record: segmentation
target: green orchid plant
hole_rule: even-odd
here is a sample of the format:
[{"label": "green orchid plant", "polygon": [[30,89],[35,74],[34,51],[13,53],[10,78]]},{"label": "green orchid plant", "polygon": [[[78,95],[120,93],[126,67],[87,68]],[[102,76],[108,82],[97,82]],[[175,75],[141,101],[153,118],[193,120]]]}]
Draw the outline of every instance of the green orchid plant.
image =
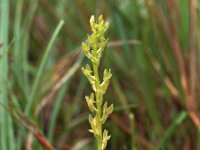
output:
[{"label": "green orchid plant", "polygon": [[107,43],[108,39],[105,38],[104,35],[109,26],[108,22],[105,23],[103,19],[103,18],[102,14],[96,21],[94,17],[95,16],[91,16],[90,23],[92,34],[88,36],[87,40],[86,41],[82,43],[82,49],[86,56],[91,62],[92,64],[92,68],[88,64],[84,67],[82,67],[83,74],[86,76],[89,81],[94,92],[91,93],[90,96],[85,96],[85,98],[87,102],[89,108],[92,113],[89,116],[89,122],[91,126],[90,132],[94,134],[94,135],[97,140],[98,146],[98,150],[103,150],[106,148],[108,140],[112,137],[108,135],[108,131],[102,127],[105,123],[108,117],[112,112],[114,108],[113,104],[112,104],[108,106],[107,100],[106,102],[104,102],[103,97],[107,89],[112,75],[110,68],[109,70],[105,69],[103,73],[103,81],[100,80],[99,75],[99,70],[98,70],[100,63],[100,59],[105,48]]}]

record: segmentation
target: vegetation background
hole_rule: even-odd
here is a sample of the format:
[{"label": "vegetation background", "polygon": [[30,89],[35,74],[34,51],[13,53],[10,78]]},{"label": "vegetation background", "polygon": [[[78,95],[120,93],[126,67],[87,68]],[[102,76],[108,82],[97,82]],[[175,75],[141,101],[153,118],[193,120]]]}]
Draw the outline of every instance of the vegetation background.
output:
[{"label": "vegetation background", "polygon": [[110,26],[106,36],[109,37],[109,42],[102,61],[102,68],[111,68],[113,76],[106,97],[109,102],[114,103],[115,109],[105,126],[112,136],[108,144],[108,150],[130,150],[134,149],[145,150],[196,150],[200,149],[200,62],[200,1],[194,0],[95,0],[0,0],[0,110],[0,150],[38,150],[55,148],[57,150],[94,150],[96,145],[92,134],[88,132],[89,124],[87,119],[89,111],[84,98],[91,90],[87,80],[83,75],[80,69],[87,61],[80,50],[81,42],[85,40],[86,36],[90,32],[89,21],[90,16],[103,14],[105,20],[110,22]]}]

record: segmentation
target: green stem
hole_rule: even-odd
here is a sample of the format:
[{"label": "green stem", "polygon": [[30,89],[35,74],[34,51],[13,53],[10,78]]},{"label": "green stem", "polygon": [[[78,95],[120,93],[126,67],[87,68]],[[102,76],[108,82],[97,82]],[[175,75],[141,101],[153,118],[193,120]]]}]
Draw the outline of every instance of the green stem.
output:
[{"label": "green stem", "polygon": [[97,107],[98,111],[96,115],[97,119],[97,123],[98,121],[97,126],[98,130],[100,134],[99,135],[97,138],[98,144],[98,150],[102,150],[102,127],[101,118],[101,114],[102,110],[101,109],[101,104],[100,106],[97,102]]},{"label": "green stem", "polygon": [[93,63],[93,67],[94,75],[96,79],[96,89],[95,93],[96,101],[97,110],[98,110],[96,114],[97,126],[97,128],[100,134],[97,137],[98,146],[98,150],[102,150],[102,124],[101,120],[102,112],[102,94],[99,93],[99,89],[100,83],[99,78],[98,67],[97,65]]}]

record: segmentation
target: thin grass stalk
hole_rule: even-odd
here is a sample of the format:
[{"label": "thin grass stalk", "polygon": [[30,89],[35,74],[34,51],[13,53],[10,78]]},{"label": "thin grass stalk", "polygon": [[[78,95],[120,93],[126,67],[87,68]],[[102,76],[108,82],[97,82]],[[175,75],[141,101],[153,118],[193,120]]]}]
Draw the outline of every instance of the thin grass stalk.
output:
[{"label": "thin grass stalk", "polygon": [[196,33],[195,35],[196,31],[196,0],[190,0],[188,1],[189,5],[189,12],[190,10],[189,17],[190,20],[189,25],[189,52],[190,56],[189,54],[190,60],[190,92],[193,98],[195,99],[196,95],[195,97],[196,81],[196,68],[197,70],[196,64],[197,64],[196,60],[197,52],[195,47]]},{"label": "thin grass stalk", "polygon": [[52,36],[48,45],[42,58],[42,60],[39,66],[39,68],[37,72],[37,73],[32,89],[29,100],[28,101],[25,112],[25,115],[26,113],[29,117],[31,109],[31,108],[34,100],[37,94],[37,91],[40,86],[40,82],[39,82],[41,78],[43,72],[45,68],[46,63],[48,59],[49,54],[51,51],[54,43],[61,29],[64,24],[64,22],[65,21],[61,20],[58,25]]},{"label": "thin grass stalk", "polygon": [[188,1],[189,5],[189,12],[190,10],[189,17],[190,20],[189,25],[189,44],[190,60],[190,87],[192,96],[195,98],[196,77],[196,60],[197,52],[195,47],[196,27],[196,0],[190,0]]},{"label": "thin grass stalk", "polygon": [[38,1],[32,0],[30,2],[30,6],[28,10],[27,15],[25,19],[25,23],[24,25],[23,32],[22,37],[23,35],[23,41],[21,42],[22,48],[22,73],[23,81],[24,93],[26,97],[26,101],[28,99],[30,91],[29,75],[28,68],[28,48],[30,40],[29,41],[30,36],[31,28],[30,30],[32,23],[33,17],[35,13],[37,6]]},{"label": "thin grass stalk", "polygon": [[15,36],[14,48],[13,52],[14,58],[14,68],[13,66],[14,75],[16,76],[17,80],[16,80],[19,85],[19,86],[24,92],[23,84],[23,80],[21,75],[20,74],[21,70],[21,66],[19,62],[21,61],[21,51],[20,51],[22,47],[21,46],[22,40],[21,42],[22,37],[21,24],[22,9],[24,1],[25,0],[20,0],[18,1],[17,1],[15,14],[14,27],[14,38]]},{"label": "thin grass stalk", "polygon": [[[190,48],[189,52],[190,56],[190,79],[188,79],[188,84],[185,90],[186,100],[186,108],[190,117],[194,124],[198,129],[199,131],[200,127],[200,120],[197,113],[198,113],[197,110],[198,112],[197,104],[195,100],[195,96],[196,82],[195,84],[196,76],[196,58],[195,41],[196,21],[196,5],[195,7],[196,2],[195,0],[187,1],[189,2],[190,18],[190,29],[189,33],[190,37]],[[189,84],[190,82],[190,86]]]},{"label": "thin grass stalk", "polygon": [[176,118],[174,121],[167,130],[164,135],[160,142],[158,149],[159,150],[164,150],[166,146],[164,146],[168,144],[167,143],[172,136],[172,135],[176,133],[176,129],[182,124],[183,124],[183,122],[187,117],[188,116],[186,112],[184,111],[182,111]]},{"label": "thin grass stalk", "polygon": [[27,51],[28,53],[29,40],[30,32],[30,28],[32,24],[32,19],[37,6],[37,1],[30,1],[30,5],[24,20],[22,17],[23,13],[24,0],[20,0],[16,2],[16,8],[14,24],[14,35],[15,39],[14,46],[13,55],[14,53],[14,58],[13,69],[16,80],[17,78],[16,82],[22,91],[23,96],[24,94],[25,100],[29,100],[28,99],[30,92],[30,85],[28,75],[29,77],[28,70],[28,56]]},{"label": "thin grass stalk", "polygon": [[[29,117],[32,115],[30,113],[33,106],[33,101],[34,103],[35,98],[37,95],[37,91],[40,86],[40,80],[45,67],[46,63],[48,60],[49,53],[51,52],[53,45],[61,29],[64,24],[64,22],[62,19],[57,26],[48,44],[44,54],[41,61],[39,68],[37,72],[36,77],[34,81],[30,96],[27,103],[25,110],[25,114]],[[17,141],[18,145],[18,150],[20,150],[22,145],[22,137],[24,134],[24,129],[22,126],[19,131],[18,142]]]},{"label": "thin grass stalk", "polygon": [[[8,96],[7,98],[8,90],[8,55],[7,51],[8,47],[9,25],[9,0],[1,0],[0,3],[0,40],[2,43],[3,44],[1,48],[0,46],[0,73],[0,99],[1,103],[7,105],[8,103]],[[3,150],[13,149],[15,148],[14,133],[12,124],[12,119],[8,113],[1,107],[0,108],[0,149]]]}]

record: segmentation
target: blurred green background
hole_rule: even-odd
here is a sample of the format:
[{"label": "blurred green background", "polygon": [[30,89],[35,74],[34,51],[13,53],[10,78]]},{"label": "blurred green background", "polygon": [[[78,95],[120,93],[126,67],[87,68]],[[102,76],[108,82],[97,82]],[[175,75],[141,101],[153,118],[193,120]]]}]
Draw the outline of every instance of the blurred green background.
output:
[{"label": "blurred green background", "polygon": [[92,134],[88,132],[89,127],[88,118],[89,111],[83,95],[88,95],[91,91],[90,85],[81,72],[81,67],[89,61],[84,58],[80,48],[81,44],[90,32],[89,21],[91,15],[99,16],[101,13],[110,25],[106,35],[109,39],[108,45],[104,54],[100,71],[104,68],[111,68],[113,76],[105,98],[116,107],[104,127],[108,129],[112,137],[109,141],[107,149],[112,150],[196,150],[200,149],[200,62],[200,2],[195,0],[89,0],[0,0],[0,131],[0,150],[38,150],[55,148],[57,150],[95,150],[96,144]]}]

